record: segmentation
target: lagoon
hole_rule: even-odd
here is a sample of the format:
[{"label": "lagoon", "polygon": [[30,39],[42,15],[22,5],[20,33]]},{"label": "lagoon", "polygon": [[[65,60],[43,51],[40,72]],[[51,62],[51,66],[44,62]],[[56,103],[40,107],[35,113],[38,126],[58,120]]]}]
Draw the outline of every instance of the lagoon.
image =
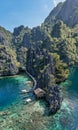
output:
[{"label": "lagoon", "polygon": [[[22,89],[25,89],[30,90],[32,86],[29,85],[25,82],[32,80],[26,75],[21,75],[12,77],[2,78],[0,80],[0,130],[43,130],[78,130],[78,68],[73,68],[69,77],[67,81],[66,81],[61,84],[63,99],[62,105],[60,110],[54,115],[48,116],[48,106],[46,102],[42,100],[35,100],[34,94],[30,93],[23,95],[20,93]],[[31,98],[33,101],[29,103],[25,103],[25,99],[27,98]]]}]

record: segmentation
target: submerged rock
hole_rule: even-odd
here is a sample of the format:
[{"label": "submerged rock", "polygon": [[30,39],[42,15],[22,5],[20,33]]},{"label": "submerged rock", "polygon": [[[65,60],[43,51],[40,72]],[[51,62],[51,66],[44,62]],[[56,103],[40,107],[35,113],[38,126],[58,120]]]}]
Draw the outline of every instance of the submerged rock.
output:
[{"label": "submerged rock", "polygon": [[0,116],[4,116],[8,115],[8,112],[2,111],[1,113],[0,111]]}]

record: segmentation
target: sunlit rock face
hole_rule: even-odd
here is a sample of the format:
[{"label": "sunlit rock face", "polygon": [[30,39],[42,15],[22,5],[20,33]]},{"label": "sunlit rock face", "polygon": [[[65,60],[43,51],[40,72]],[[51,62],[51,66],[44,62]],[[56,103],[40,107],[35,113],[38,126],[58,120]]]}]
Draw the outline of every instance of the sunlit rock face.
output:
[{"label": "sunlit rock face", "polygon": [[69,26],[72,27],[76,25],[77,23],[78,25],[78,1],[76,0],[72,1],[74,0],[67,0],[63,3],[61,3],[56,6],[52,11],[48,17],[46,18],[45,23],[45,25],[48,21],[48,24],[52,24],[50,23],[53,22],[59,19],[61,20]]}]

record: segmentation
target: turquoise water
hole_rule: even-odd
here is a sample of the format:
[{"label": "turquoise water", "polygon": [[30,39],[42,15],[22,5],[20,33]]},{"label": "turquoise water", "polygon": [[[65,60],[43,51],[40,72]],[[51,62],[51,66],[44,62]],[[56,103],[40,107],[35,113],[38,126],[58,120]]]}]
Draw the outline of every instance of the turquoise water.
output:
[{"label": "turquoise water", "polygon": [[29,77],[22,75],[24,76],[21,75],[19,76],[11,77],[1,78],[0,81],[0,110],[6,109],[6,107],[8,107],[14,103],[19,102],[20,102],[20,100],[22,97],[21,93],[20,95],[22,89],[26,89],[27,90],[31,89],[31,86],[28,85],[27,81],[30,81]]},{"label": "turquoise water", "polygon": [[[22,89],[27,89],[27,90],[31,89],[32,85],[31,87],[28,83],[27,85],[27,81],[31,81],[30,80],[28,76],[17,76],[10,78],[4,78],[0,79],[0,130],[78,130],[78,68],[74,68],[73,70],[72,68],[72,72],[68,80],[61,84],[62,88],[62,94],[64,98],[61,108],[54,116],[48,116],[48,107],[46,102],[42,100],[36,100],[34,99],[34,95],[31,93],[24,95],[23,95],[20,93]],[[25,103],[26,98],[31,98],[33,101],[27,104],[28,103]]]}]

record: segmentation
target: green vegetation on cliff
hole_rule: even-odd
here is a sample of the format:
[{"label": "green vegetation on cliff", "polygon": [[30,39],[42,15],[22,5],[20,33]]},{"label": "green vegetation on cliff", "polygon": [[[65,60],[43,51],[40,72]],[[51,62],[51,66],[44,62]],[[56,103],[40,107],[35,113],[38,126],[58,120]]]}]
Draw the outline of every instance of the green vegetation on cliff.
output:
[{"label": "green vegetation on cliff", "polygon": [[[23,68],[25,69],[35,77],[37,81],[37,87],[39,87],[43,88],[46,92],[48,96],[48,97],[52,99],[52,95],[54,95],[54,100],[50,102],[51,108],[54,108],[54,110],[57,110],[60,105],[60,101],[59,90],[57,86],[53,86],[57,83],[59,83],[67,79],[67,78],[69,74],[68,66],[78,65],[78,14],[77,16],[78,10],[78,1],[73,2],[73,0],[67,0],[66,2],[58,4],[42,24],[41,26],[35,27],[31,29],[27,27],[22,26],[15,28],[13,33],[11,33],[0,26],[0,75],[12,75],[16,74]],[[69,10],[69,6],[71,3],[71,10]],[[57,94],[59,99],[56,100]],[[67,15],[66,13],[67,13],[66,9],[69,11]],[[57,91],[59,93],[54,93]],[[57,104],[57,106],[55,105],[52,104]],[[57,103],[54,102],[58,101],[57,102]],[[71,18],[70,16],[71,13]]]}]

